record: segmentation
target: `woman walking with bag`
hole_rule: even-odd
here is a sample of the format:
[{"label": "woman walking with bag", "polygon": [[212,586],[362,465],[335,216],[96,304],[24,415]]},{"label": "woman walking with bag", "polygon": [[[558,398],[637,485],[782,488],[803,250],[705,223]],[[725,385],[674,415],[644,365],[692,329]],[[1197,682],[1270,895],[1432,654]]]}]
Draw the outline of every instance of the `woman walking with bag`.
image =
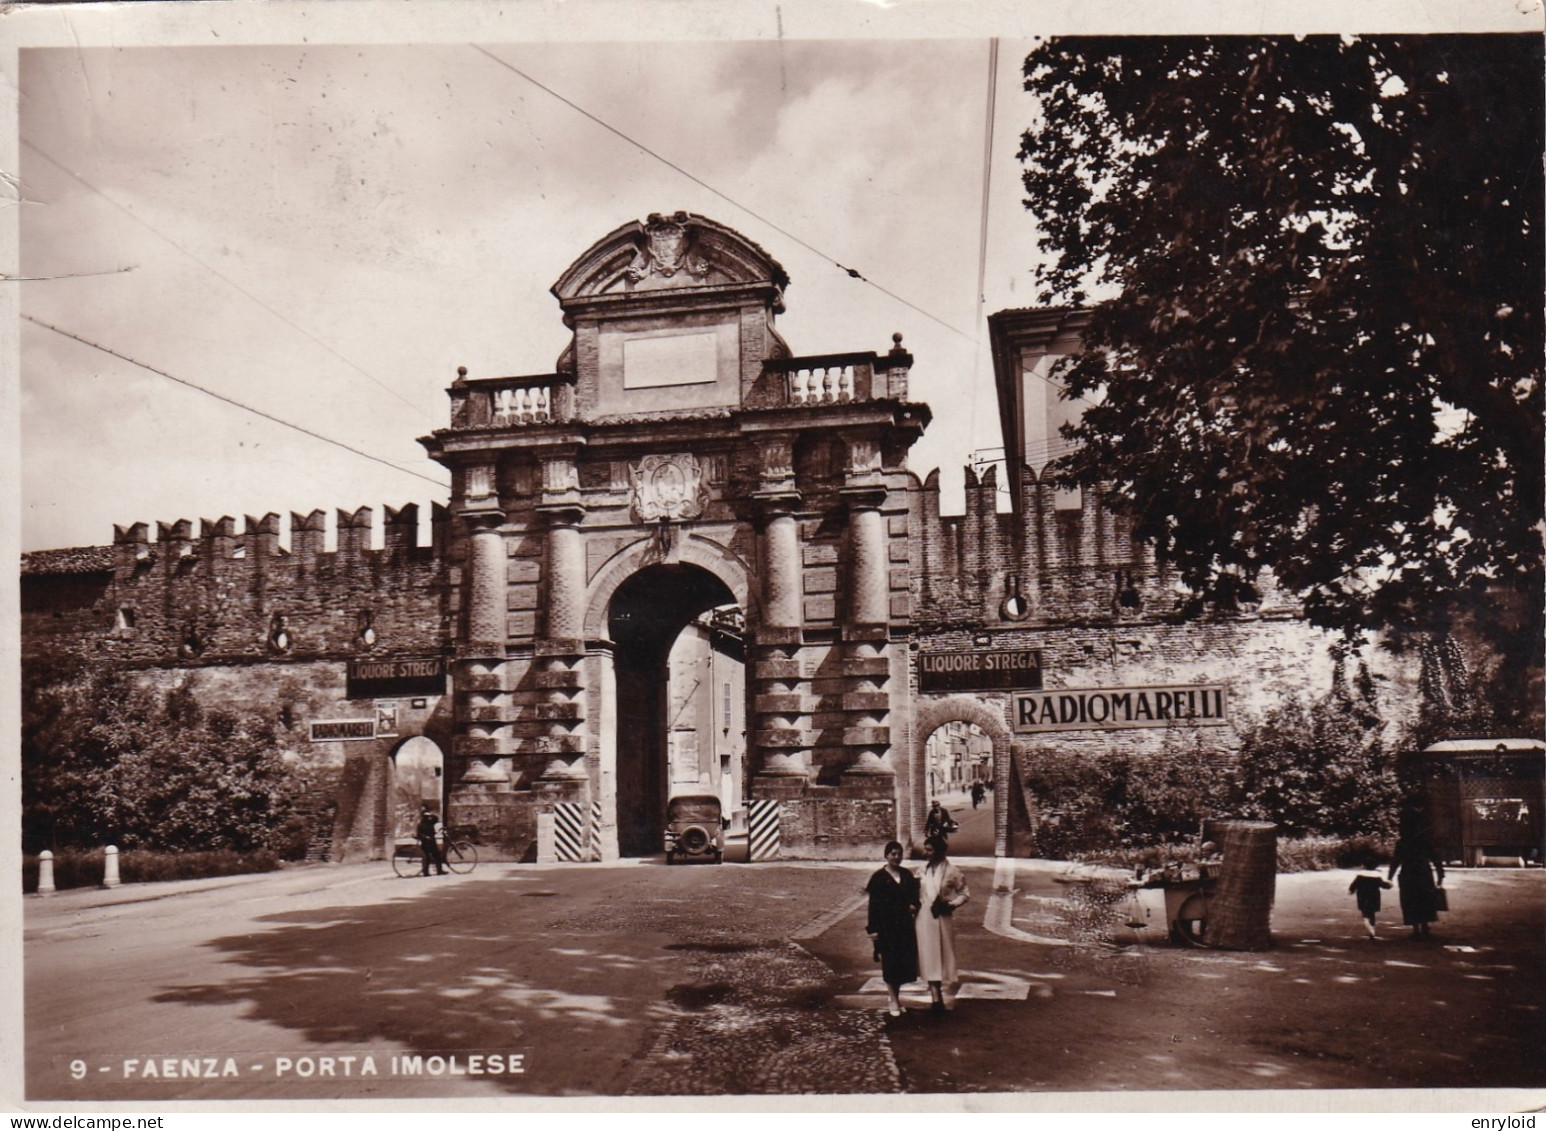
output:
[{"label": "woman walking with bag", "polygon": [[916,919],[916,936],[920,976],[929,984],[933,1013],[945,1012],[943,986],[947,984],[953,988],[959,980],[955,950],[953,912],[969,900],[970,895],[964,874],[947,857],[945,838],[935,835],[924,841],[930,857],[920,878],[920,910]]},{"label": "woman walking with bag", "polygon": [[920,891],[918,879],[910,870],[902,867],[903,849],[900,843],[893,841],[885,846],[885,865],[872,875],[865,889],[869,897],[869,909],[866,930],[873,943],[875,959],[881,963],[883,980],[887,987],[890,1016],[901,1016],[900,987],[918,978],[918,961],[914,922],[920,908]]},{"label": "woman walking with bag", "polygon": [[1444,867],[1427,836],[1419,834],[1402,836],[1398,839],[1387,878],[1397,880],[1399,900],[1404,922],[1412,928],[1412,938],[1423,937],[1429,935],[1429,924],[1436,920],[1441,909],[1447,908],[1447,899],[1443,889]]}]

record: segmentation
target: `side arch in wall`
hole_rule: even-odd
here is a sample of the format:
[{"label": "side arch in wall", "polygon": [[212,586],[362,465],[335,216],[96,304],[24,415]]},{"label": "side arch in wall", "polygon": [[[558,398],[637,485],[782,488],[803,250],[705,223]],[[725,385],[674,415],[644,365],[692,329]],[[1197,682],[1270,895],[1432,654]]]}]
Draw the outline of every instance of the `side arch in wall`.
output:
[{"label": "side arch in wall", "polygon": [[[1010,831],[1009,824],[1011,777],[1011,734],[1002,704],[967,695],[953,695],[942,697],[919,696],[915,702],[912,761],[915,766],[926,766],[928,737],[938,728],[952,721],[974,724],[990,737],[993,749],[994,819],[994,854],[1000,857],[1010,855]],[[909,825],[918,828],[927,803],[921,792],[923,785],[922,775],[916,775]]]}]

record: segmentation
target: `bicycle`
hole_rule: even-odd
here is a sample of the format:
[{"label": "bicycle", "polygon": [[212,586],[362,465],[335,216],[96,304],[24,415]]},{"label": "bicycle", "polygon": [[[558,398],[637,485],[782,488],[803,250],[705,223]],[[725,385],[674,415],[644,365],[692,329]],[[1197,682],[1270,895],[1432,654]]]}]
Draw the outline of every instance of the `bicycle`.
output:
[{"label": "bicycle", "polygon": [[[476,867],[478,860],[477,847],[463,835],[454,835],[443,828],[440,833],[440,846],[446,868],[456,874],[468,874]],[[401,878],[424,874],[423,850],[418,841],[412,838],[399,838],[395,843],[392,858],[393,871]]]}]

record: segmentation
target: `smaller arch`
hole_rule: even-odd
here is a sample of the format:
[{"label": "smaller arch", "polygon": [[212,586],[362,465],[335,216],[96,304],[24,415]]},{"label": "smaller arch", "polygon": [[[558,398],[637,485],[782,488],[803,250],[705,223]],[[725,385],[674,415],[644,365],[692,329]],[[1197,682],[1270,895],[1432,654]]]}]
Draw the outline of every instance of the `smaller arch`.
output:
[{"label": "smaller arch", "polygon": [[[588,641],[607,639],[609,607],[617,589],[631,576],[654,562],[652,558],[660,553],[654,538],[641,538],[615,554],[596,572],[587,588],[583,634]],[[750,620],[753,603],[752,573],[742,559],[723,543],[698,535],[691,535],[681,542],[676,561],[701,567],[724,583]]]},{"label": "smaller arch", "polygon": [[406,736],[391,749],[389,756],[392,768],[389,818],[394,836],[409,835],[422,807],[428,804],[444,817],[446,759],[442,747],[433,739],[421,734]]},{"label": "smaller arch", "polygon": [[[1008,855],[1009,827],[1009,792],[1011,785],[1011,734],[1004,706],[992,706],[973,696],[953,695],[934,699],[922,697],[915,703],[912,764],[919,767],[927,765],[927,740],[940,726],[957,721],[976,725],[990,737],[993,749],[994,823],[994,854],[1000,857]],[[916,796],[912,799],[915,809],[921,802]]]}]

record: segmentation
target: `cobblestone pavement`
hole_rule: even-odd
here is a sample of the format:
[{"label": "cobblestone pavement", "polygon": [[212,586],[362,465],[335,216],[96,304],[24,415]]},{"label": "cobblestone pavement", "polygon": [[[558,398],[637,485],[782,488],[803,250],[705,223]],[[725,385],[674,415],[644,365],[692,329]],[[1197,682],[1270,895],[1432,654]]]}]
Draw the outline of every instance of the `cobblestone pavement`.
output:
[{"label": "cobblestone pavement", "polygon": [[900,1080],[881,1016],[875,1011],[834,1008],[833,998],[840,979],[796,943],[705,942],[687,947],[696,952],[690,968],[694,980],[673,987],[668,997],[684,1015],[666,1026],[627,1088],[631,1095],[687,1094],[691,1095],[877,1093],[900,1091]]}]

